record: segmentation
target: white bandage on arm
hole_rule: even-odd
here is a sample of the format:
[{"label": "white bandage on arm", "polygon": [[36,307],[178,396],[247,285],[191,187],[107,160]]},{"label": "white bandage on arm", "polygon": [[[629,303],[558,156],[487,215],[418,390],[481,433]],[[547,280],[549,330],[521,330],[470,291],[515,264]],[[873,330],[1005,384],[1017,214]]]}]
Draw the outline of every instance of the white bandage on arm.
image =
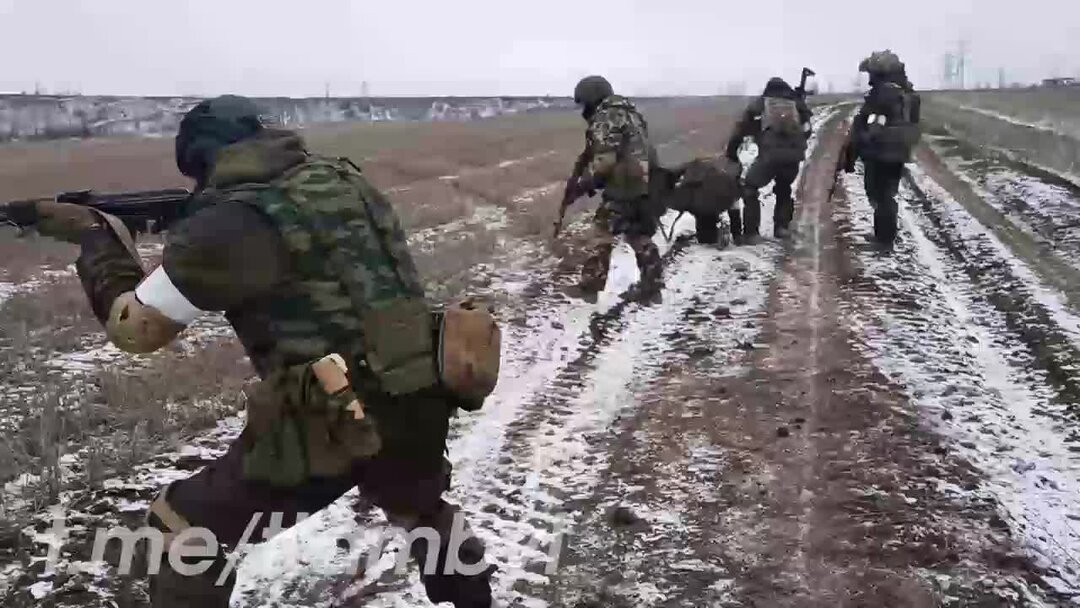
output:
[{"label": "white bandage on arm", "polygon": [[163,266],[159,266],[145,277],[135,290],[135,296],[141,304],[151,307],[178,324],[186,326],[196,319],[203,311],[193,305],[179,290],[167,275]]}]

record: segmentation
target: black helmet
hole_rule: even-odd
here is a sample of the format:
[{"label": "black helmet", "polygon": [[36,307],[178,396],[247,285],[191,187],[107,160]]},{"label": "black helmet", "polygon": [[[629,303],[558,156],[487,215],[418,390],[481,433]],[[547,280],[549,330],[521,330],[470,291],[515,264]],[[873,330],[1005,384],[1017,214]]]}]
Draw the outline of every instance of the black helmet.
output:
[{"label": "black helmet", "polygon": [[583,78],[576,86],[574,92],[574,103],[588,107],[594,107],[607,97],[614,94],[613,88],[609,81],[601,76],[594,75]]},{"label": "black helmet", "polygon": [[793,93],[793,90],[789,83],[781,77],[773,77],[768,81],[762,95],[769,96],[781,96]]},{"label": "black helmet", "polygon": [[201,183],[206,179],[208,170],[218,149],[251,137],[262,130],[258,107],[249,98],[230,95],[225,95],[201,102],[188,111],[181,121],[175,142],[176,160],[179,171],[184,175],[195,179]]}]

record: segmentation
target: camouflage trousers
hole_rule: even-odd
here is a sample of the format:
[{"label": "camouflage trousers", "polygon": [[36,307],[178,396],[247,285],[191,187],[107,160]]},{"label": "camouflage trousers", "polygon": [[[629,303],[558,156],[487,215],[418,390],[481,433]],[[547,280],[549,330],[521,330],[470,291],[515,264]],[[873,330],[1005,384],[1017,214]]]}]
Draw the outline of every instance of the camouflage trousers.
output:
[{"label": "camouflage trousers", "polygon": [[658,290],[662,285],[662,265],[658,249],[652,239],[656,229],[655,223],[629,221],[610,206],[604,205],[597,210],[594,217],[592,233],[589,240],[590,255],[582,266],[580,276],[580,285],[583,291],[596,293],[603,290],[607,282],[612,254],[620,236],[634,251],[640,275],[640,285],[646,290]]},{"label": "camouflage trousers", "polygon": [[[416,531],[409,553],[421,567],[421,580],[432,603],[451,602],[455,608],[489,608],[491,604],[490,578],[495,568],[485,563],[485,546],[470,530],[458,508],[441,497],[450,485],[450,464],[443,456],[445,437],[440,445],[413,446],[397,441],[372,459],[356,462],[351,472],[338,478],[315,478],[297,487],[282,488],[244,480],[242,438],[235,441],[226,454],[189,478],[172,483],[154,500],[147,517],[148,524],[163,531],[166,541],[192,526],[209,530],[220,544],[218,555],[208,571],[200,575],[180,574],[170,566],[167,556],[161,560],[157,575],[150,576],[151,605],[157,608],[227,608],[235,581],[235,567],[227,578],[219,575],[227,565],[226,553],[242,542],[253,544],[262,542],[326,507],[356,486],[363,500],[381,508],[392,526]],[[446,574],[446,564],[453,550],[462,569]],[[359,539],[334,539],[349,544]]]}]

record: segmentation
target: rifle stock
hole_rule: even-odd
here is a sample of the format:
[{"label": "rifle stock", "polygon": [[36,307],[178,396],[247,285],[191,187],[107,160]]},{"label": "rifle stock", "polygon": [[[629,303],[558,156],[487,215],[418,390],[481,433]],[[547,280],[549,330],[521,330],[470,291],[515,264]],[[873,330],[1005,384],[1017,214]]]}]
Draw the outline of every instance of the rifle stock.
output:
[{"label": "rifle stock", "polygon": [[113,193],[101,193],[90,190],[60,192],[52,199],[33,199],[0,204],[0,223],[15,224],[7,210],[8,206],[17,203],[53,200],[60,203],[66,203],[89,207],[119,218],[128,228],[137,233],[154,233],[163,231],[182,216],[184,204],[191,196],[191,192],[181,188]]}]

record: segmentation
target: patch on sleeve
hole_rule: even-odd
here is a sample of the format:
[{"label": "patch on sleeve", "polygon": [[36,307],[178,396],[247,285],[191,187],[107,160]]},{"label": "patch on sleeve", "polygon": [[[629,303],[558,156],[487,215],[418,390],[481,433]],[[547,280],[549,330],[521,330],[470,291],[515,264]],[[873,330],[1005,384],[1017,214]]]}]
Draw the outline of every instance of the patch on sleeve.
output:
[{"label": "patch on sleeve", "polygon": [[193,305],[177,288],[165,272],[164,266],[159,266],[145,278],[136,289],[135,294],[140,303],[154,308],[170,319],[182,325],[187,325],[196,319],[203,311]]}]

